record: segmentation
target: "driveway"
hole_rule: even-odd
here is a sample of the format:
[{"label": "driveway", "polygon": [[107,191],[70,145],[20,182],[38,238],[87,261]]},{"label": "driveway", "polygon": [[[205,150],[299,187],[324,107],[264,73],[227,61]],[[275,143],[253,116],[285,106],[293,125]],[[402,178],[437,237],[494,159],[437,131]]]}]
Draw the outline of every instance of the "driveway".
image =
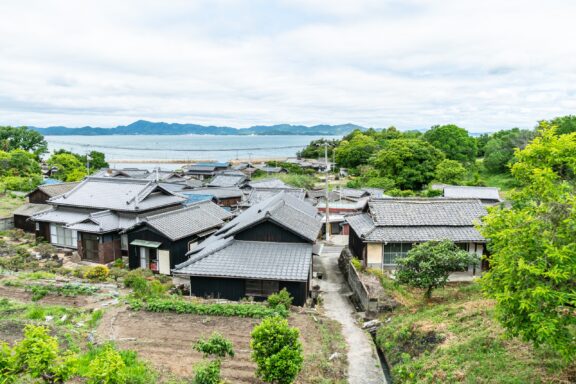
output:
[{"label": "driveway", "polygon": [[348,345],[348,380],[350,384],[379,384],[386,383],[374,345],[370,336],[359,327],[355,320],[355,310],[348,298],[351,292],[338,267],[337,261],[343,246],[324,245],[320,256],[314,262],[319,261],[317,269],[323,271],[323,279],[317,281],[321,288],[326,315],[342,324],[342,331]]}]

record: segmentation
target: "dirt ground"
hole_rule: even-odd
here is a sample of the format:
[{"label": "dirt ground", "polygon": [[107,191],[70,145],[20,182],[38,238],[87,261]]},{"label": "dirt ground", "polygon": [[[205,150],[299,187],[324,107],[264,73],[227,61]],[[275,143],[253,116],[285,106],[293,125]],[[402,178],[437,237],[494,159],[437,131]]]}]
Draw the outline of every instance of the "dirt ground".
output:
[{"label": "dirt ground", "polygon": [[[119,347],[137,351],[139,355],[165,374],[174,374],[181,377],[189,377],[195,365],[203,359],[202,355],[192,349],[192,344],[200,338],[208,338],[213,331],[219,332],[232,341],[236,356],[232,359],[226,359],[222,365],[222,377],[231,383],[262,383],[255,378],[255,364],[251,361],[249,344],[252,328],[259,323],[258,319],[206,316],[183,314],[140,312],[134,312],[122,307],[108,309],[97,330],[97,336],[100,341],[113,340]],[[300,329],[305,356],[312,358],[322,351],[322,340],[317,330],[314,318],[307,314],[293,313],[289,319],[290,324]],[[313,368],[306,364],[300,377],[310,378],[318,372],[305,372]],[[306,384],[312,381],[298,381]],[[346,364],[341,362],[336,364]]]}]

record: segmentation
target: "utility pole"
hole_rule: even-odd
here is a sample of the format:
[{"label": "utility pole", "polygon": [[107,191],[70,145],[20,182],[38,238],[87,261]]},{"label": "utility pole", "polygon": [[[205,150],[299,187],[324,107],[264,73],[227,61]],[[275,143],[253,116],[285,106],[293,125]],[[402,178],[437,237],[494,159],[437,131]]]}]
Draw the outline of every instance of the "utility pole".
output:
[{"label": "utility pole", "polygon": [[[251,165],[252,163],[252,152],[250,152],[248,153],[249,157],[249,163],[247,164]],[[252,172],[248,172],[248,180],[251,181]]]},{"label": "utility pole", "polygon": [[91,158],[89,153],[88,152],[86,156],[87,166],[86,164],[87,168],[87,175],[90,175],[90,162]]},{"label": "utility pole", "polygon": [[330,240],[330,234],[329,211],[329,190],[328,173],[329,175],[328,168],[328,145],[326,142],[325,147],[325,163],[326,167],[325,174],[325,219],[326,217],[325,227],[326,231],[325,240],[328,241]]}]

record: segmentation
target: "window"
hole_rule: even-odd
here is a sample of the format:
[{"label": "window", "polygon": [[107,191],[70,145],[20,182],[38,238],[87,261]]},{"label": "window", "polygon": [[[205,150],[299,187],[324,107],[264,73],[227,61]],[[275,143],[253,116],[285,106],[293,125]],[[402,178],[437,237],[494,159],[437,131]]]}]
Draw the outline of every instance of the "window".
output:
[{"label": "window", "polygon": [[62,225],[51,223],[50,225],[50,229],[51,243],[56,245],[73,248],[77,248],[77,231],[66,228]]},{"label": "window", "polygon": [[279,291],[279,285],[278,281],[260,280],[246,280],[246,296],[253,296],[266,297],[270,295]]},{"label": "window", "polygon": [[388,244],[385,244],[383,248],[383,265],[396,265],[396,259],[400,257],[404,257],[412,247],[412,243],[392,243]]},{"label": "window", "polygon": [[127,234],[122,234],[120,238],[121,240],[121,250],[128,250],[128,238]]},{"label": "window", "polygon": [[469,251],[469,244],[467,243],[456,243],[456,246],[461,249],[467,252]]},{"label": "window", "polygon": [[198,241],[191,241],[189,242],[188,243],[188,251],[191,251],[193,249],[198,245]]}]

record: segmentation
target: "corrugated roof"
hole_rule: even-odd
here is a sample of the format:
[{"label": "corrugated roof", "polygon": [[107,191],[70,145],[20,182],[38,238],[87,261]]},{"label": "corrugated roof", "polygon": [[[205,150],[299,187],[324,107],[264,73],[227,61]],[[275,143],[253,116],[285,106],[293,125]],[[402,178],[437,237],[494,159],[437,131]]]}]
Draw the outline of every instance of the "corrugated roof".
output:
[{"label": "corrugated roof", "polygon": [[36,214],[50,210],[53,206],[46,204],[27,203],[17,208],[13,211],[13,215],[26,216],[32,216]]},{"label": "corrugated roof", "polygon": [[224,224],[224,220],[231,218],[232,214],[210,201],[202,201],[181,209],[171,211],[151,216],[145,218],[146,223],[157,230],[162,233],[173,241],[202,232],[208,229],[220,227]]},{"label": "corrugated roof", "polygon": [[210,247],[205,248],[199,252],[191,254],[190,259],[182,264],[176,266],[173,273],[195,276],[204,276],[234,278],[261,279],[289,281],[307,281],[310,272],[312,251],[313,245],[304,243],[285,243],[242,241],[231,239],[221,239]]},{"label": "corrugated roof", "polygon": [[61,205],[83,207],[94,209],[121,211],[131,211],[133,212],[144,211],[181,203],[186,200],[183,196],[178,196],[163,188],[158,184],[152,181],[136,179],[118,179],[96,178],[88,177],[73,189],[63,195],[50,199],[49,202],[56,205]]},{"label": "corrugated roof", "polygon": [[499,190],[498,188],[490,187],[461,186],[460,186],[444,186],[444,197],[451,198],[470,198],[486,200],[491,200],[500,201]]}]

